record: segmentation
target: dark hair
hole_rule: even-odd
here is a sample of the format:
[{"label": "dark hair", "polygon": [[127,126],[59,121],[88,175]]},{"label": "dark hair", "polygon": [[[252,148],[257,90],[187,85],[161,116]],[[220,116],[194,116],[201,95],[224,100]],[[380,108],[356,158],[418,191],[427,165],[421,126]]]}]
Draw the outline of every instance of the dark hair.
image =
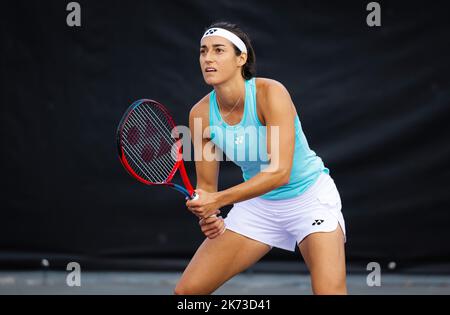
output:
[{"label": "dark hair", "polygon": [[[222,21],[220,22],[215,22],[205,29],[205,31],[209,29],[214,27],[221,28],[225,29],[233,33],[241,39],[244,43],[247,49],[247,59],[246,63],[242,67],[242,75],[247,81],[256,75],[256,58],[254,50],[251,43],[250,39],[247,34],[243,31],[235,24],[227,22]],[[235,51],[236,56],[239,56],[242,52],[233,44]]]}]

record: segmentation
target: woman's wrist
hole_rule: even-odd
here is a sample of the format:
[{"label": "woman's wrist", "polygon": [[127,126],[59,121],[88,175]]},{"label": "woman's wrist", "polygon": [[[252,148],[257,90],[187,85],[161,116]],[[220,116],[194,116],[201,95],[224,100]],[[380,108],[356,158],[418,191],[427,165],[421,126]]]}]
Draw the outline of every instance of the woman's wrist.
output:
[{"label": "woman's wrist", "polygon": [[220,209],[220,208],[225,206],[229,204],[229,201],[227,199],[227,194],[226,190],[222,191],[219,191],[214,194],[216,194],[216,198],[218,206],[217,208]]}]

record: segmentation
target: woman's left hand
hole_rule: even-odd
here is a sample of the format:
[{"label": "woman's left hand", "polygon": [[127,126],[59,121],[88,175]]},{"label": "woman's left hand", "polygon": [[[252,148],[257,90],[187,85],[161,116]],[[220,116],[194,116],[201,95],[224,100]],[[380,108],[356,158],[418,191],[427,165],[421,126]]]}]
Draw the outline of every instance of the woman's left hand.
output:
[{"label": "woman's left hand", "polygon": [[214,192],[212,193],[205,191],[201,189],[196,189],[195,191],[199,197],[198,199],[194,200],[189,200],[185,203],[188,209],[200,218],[206,218],[215,214],[216,212],[221,206],[218,199],[218,193]]}]

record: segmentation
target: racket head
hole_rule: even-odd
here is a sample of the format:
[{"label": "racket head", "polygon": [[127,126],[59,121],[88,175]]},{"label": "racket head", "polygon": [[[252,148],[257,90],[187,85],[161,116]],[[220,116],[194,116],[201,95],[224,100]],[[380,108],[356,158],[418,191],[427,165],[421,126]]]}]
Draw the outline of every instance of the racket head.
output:
[{"label": "racket head", "polygon": [[147,185],[172,185],[170,182],[178,168],[182,162],[182,150],[181,141],[177,139],[178,133],[175,123],[167,109],[157,101],[149,99],[141,99],[136,101],[127,109],[119,123],[116,134],[117,148],[120,161],[129,174],[141,182]]}]

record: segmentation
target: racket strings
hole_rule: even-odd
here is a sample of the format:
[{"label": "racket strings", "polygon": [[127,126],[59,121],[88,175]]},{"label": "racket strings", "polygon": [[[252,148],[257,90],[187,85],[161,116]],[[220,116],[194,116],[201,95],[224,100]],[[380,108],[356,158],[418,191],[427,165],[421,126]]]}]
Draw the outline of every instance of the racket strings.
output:
[{"label": "racket strings", "polygon": [[[157,112],[153,111],[151,108],[141,106],[138,110],[139,112],[139,110],[148,115],[147,117],[154,117],[158,122],[160,127],[161,125],[165,131],[160,134],[165,137],[168,142],[171,142],[175,140],[171,137],[171,130],[167,129],[167,125],[170,125],[167,119],[159,117]],[[151,126],[156,127],[156,124]]]},{"label": "racket strings", "polygon": [[[125,143],[124,148],[126,148],[125,152],[127,156],[134,163],[129,163],[130,165],[136,173],[140,176],[144,178],[153,182],[163,182],[165,179],[158,173],[154,171],[153,172],[154,168],[150,168],[144,164],[139,161],[139,152],[138,152],[131,146],[126,144]],[[135,170],[137,166],[138,170]]]},{"label": "racket strings", "polygon": [[[150,135],[147,139],[151,139],[155,145],[159,148],[159,152],[164,156],[168,153],[171,153],[171,158],[176,161],[177,157],[177,149],[179,149],[173,145],[177,140],[171,137],[171,132],[162,121],[158,119],[159,123],[164,127],[164,130],[159,131],[154,124],[147,123],[147,127],[146,134],[150,128],[152,132],[158,134],[159,143],[155,143],[155,138]],[[146,116],[150,121],[152,116]],[[170,150],[172,149],[176,149],[172,152]]]},{"label": "racket strings", "polygon": [[169,129],[172,124],[159,109],[151,107],[151,104],[143,103],[132,111],[129,115],[127,120],[124,124],[121,139],[121,143],[130,166],[138,175],[147,180],[154,183],[162,183],[166,181],[170,175],[177,161],[179,150],[177,139],[173,138]]},{"label": "racket strings", "polygon": [[[129,158],[131,158],[135,165],[142,173],[142,177],[153,182],[164,182],[174,165],[173,161],[169,160],[168,157],[163,155],[156,159],[153,158],[157,144],[153,142],[143,141],[145,146],[139,145],[132,145],[125,139],[124,147],[125,151]],[[132,164],[131,163],[132,168],[136,171]]]},{"label": "racket strings", "polygon": [[[139,142],[135,145],[140,149],[143,154],[143,160],[150,162],[155,161],[161,164],[161,162],[166,162],[167,165],[171,165],[172,160],[166,155],[169,149],[173,146],[174,141],[172,138],[172,143],[169,145],[164,138],[157,137],[160,141],[158,144],[157,140],[158,141],[155,137],[151,136],[142,140],[143,146]],[[156,153],[160,154],[161,159],[149,159],[149,154],[151,156],[151,152],[145,151],[149,144],[150,144],[152,148],[157,148],[158,152]],[[135,124],[146,124],[138,119],[136,120],[140,121]],[[161,154],[162,151],[165,154]],[[163,164],[159,166],[164,166]],[[130,119],[134,120],[133,118]]]},{"label": "racket strings", "polygon": [[[147,178],[158,179],[156,182],[160,182],[164,181],[164,175],[161,175],[165,172],[158,173],[156,169],[160,170],[164,170],[173,168],[173,163],[166,158],[168,157],[162,157],[158,159],[150,160],[153,151],[147,147],[147,152],[144,147],[137,145],[130,145],[126,139],[124,147],[127,149],[130,156],[135,164],[143,173]],[[145,157],[149,155],[150,157]],[[155,144],[151,144],[155,146]]]},{"label": "racket strings", "polygon": [[[174,164],[174,159],[170,156],[167,155],[167,147],[170,145],[163,139],[165,138],[160,137],[158,132],[157,136],[152,136],[144,138],[141,142],[138,142],[135,146],[138,151],[138,155],[146,162],[151,164],[155,163],[164,170],[169,168],[169,172],[173,168]],[[146,124],[141,119],[137,118],[136,119],[131,118],[131,120],[135,122],[136,125],[141,124]],[[157,158],[153,158],[155,154],[159,157]],[[158,144],[158,139],[162,140]],[[173,139],[172,141],[171,146],[173,145]]]}]

